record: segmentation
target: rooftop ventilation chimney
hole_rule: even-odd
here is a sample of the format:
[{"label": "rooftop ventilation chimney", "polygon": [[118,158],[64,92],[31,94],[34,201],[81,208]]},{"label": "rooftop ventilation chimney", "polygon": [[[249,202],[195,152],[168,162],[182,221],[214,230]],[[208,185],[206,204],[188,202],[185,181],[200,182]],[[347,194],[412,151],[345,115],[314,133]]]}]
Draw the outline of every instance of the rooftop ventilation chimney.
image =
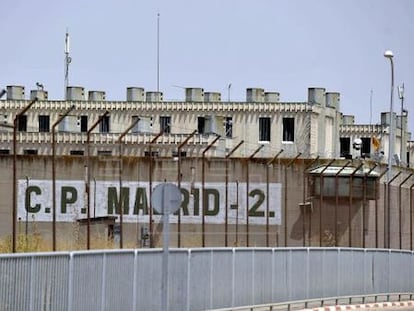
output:
[{"label": "rooftop ventilation chimney", "polygon": [[138,87],[128,87],[127,90],[127,101],[138,101],[142,102],[145,101],[145,92],[144,88]]},{"label": "rooftop ventilation chimney", "polygon": [[[381,125],[384,126],[389,126],[390,124],[390,112],[381,112]],[[393,114],[394,119],[396,118],[396,114],[394,111]],[[396,124],[394,121],[394,125]]]},{"label": "rooftop ventilation chimney", "polygon": [[340,107],[340,93],[334,92],[327,92],[326,95],[326,106],[329,107],[333,108],[339,111]]},{"label": "rooftop ventilation chimney", "polygon": [[91,101],[102,101],[106,99],[105,92],[103,91],[89,91],[88,94],[88,100]]},{"label": "rooftop ventilation chimney", "polygon": [[186,102],[203,102],[204,100],[204,92],[203,88],[186,88],[185,91],[185,98]]},{"label": "rooftop ventilation chimney", "polygon": [[38,100],[47,100],[48,98],[48,92],[44,90],[31,90],[30,95],[30,99],[33,100],[36,98],[38,98]]},{"label": "rooftop ventilation chimney", "polygon": [[326,88],[308,88],[308,102],[311,104],[318,104],[324,106],[326,106],[325,89]]},{"label": "rooftop ventilation chimney", "polygon": [[85,100],[85,91],[83,87],[75,86],[68,86],[67,89],[67,100]]},{"label": "rooftop ventilation chimney", "polygon": [[263,102],[264,100],[264,89],[260,88],[247,88],[246,91],[246,102]]},{"label": "rooftop ventilation chimney", "polygon": [[278,92],[265,92],[264,94],[264,98],[265,102],[279,102],[280,100],[280,93]]},{"label": "rooftop ventilation chimney", "polygon": [[221,93],[217,92],[205,92],[204,95],[204,101],[207,102],[220,102],[221,100]]},{"label": "rooftop ventilation chimney", "polygon": [[352,115],[343,115],[342,118],[342,125],[353,125],[355,122],[355,117]]},{"label": "rooftop ventilation chimney", "polygon": [[146,92],[146,101],[149,102],[158,102],[163,100],[163,93],[161,92]]},{"label": "rooftop ventilation chimney", "polygon": [[7,91],[7,100],[24,100],[25,98],[25,91],[24,86],[8,86],[6,87]]}]

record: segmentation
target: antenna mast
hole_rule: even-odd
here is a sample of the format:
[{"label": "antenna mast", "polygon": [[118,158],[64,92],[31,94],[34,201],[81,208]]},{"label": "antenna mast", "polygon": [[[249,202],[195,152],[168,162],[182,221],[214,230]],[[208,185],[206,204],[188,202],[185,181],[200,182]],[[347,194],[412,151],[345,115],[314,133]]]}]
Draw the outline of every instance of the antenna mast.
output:
[{"label": "antenna mast", "polygon": [[64,71],[65,77],[64,93],[65,101],[67,98],[67,88],[69,84],[69,65],[71,62],[71,57],[69,56],[70,50],[70,40],[68,30],[66,30],[65,43],[65,73]]},{"label": "antenna mast", "polygon": [[159,58],[160,40],[160,13],[157,13],[157,92],[159,92],[160,76],[160,66],[159,62],[160,56]]}]

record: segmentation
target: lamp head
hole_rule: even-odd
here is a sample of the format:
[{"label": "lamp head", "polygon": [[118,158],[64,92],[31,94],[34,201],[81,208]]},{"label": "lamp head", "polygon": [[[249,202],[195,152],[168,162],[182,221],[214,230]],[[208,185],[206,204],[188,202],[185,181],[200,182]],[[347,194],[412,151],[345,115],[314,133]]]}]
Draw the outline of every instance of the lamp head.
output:
[{"label": "lamp head", "polygon": [[384,53],[384,57],[389,58],[393,58],[393,56],[394,56],[392,51],[390,50],[386,50]]}]

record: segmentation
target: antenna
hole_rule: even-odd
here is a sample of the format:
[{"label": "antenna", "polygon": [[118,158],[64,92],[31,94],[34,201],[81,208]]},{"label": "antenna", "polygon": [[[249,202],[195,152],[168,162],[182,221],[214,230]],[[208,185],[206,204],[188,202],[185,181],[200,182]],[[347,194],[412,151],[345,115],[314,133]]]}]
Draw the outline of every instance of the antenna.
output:
[{"label": "antenna", "polygon": [[159,92],[160,76],[160,63],[159,65],[160,55],[159,51],[160,49],[160,13],[157,13],[157,92]]},{"label": "antenna", "polygon": [[65,43],[65,51],[64,49],[65,57],[65,65],[64,70],[65,68],[64,76],[65,74],[64,96],[66,100],[67,98],[67,88],[69,84],[69,64],[70,64],[72,59],[71,58],[69,55],[70,51],[70,39],[68,31],[68,29],[66,30]]},{"label": "antenna", "polygon": [[372,103],[373,95],[373,91],[371,88],[370,93],[370,127],[372,124]]}]

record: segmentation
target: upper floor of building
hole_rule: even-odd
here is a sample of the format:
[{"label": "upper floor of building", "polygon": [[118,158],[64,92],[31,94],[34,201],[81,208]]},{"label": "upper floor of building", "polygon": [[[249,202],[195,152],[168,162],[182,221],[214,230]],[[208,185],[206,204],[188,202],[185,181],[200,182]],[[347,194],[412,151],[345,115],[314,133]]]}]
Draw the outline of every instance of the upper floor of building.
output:
[{"label": "upper floor of building", "polygon": [[[169,156],[177,152],[179,146],[194,155],[201,154],[211,144],[208,155],[249,157],[259,149],[258,156],[271,157],[282,151],[285,157],[293,157],[300,154],[304,157],[338,158],[343,157],[375,157],[378,151],[378,161],[384,161],[388,142],[389,114],[385,113],[381,124],[368,126],[355,124],[350,116],[344,116],[340,111],[340,93],[327,91],[323,88],[308,88],[308,99],[302,102],[281,102],[279,92],[267,92],[261,88],[247,88],[245,102],[223,101],[219,92],[206,92],[201,88],[186,88],[184,101],[164,101],[162,92],[147,92],[139,87],[126,88],[126,101],[107,101],[103,91],[89,91],[87,97],[83,87],[67,87],[66,100],[49,100],[47,91],[43,89],[32,90],[28,99],[25,95],[25,89],[21,86],[8,86],[6,99],[0,100],[0,150],[3,154],[12,153],[14,141],[18,153],[50,154],[53,143],[57,154],[84,154],[87,139],[91,154],[118,154],[118,142],[122,141],[125,154],[141,156],[148,153],[148,143],[155,142],[155,152],[161,156]],[[395,116],[403,131],[396,131],[396,148],[406,144],[411,138],[406,129],[407,117]],[[362,150],[352,147],[356,139],[362,139]],[[381,148],[377,148],[373,137],[381,142]],[[18,135],[13,136],[14,125]],[[20,113],[29,106],[25,113]]]}]

